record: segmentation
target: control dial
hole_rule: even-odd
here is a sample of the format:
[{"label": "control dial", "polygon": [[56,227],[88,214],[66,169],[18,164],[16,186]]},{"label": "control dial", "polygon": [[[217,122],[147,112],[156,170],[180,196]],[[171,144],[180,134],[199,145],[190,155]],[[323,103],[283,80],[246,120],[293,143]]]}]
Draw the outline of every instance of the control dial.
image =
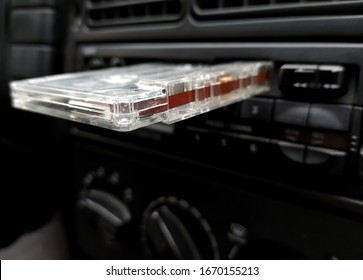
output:
[{"label": "control dial", "polygon": [[128,228],[131,221],[131,214],[122,194],[124,194],[125,190],[118,192],[121,188],[118,184],[117,174],[109,171],[101,167],[96,170],[92,171],[86,175],[83,181],[84,188],[80,193],[77,205],[76,226],[77,242],[81,249],[91,256],[108,258],[113,257],[121,257],[122,252],[129,251],[125,248],[128,244],[123,244],[130,234]]},{"label": "control dial", "polygon": [[141,228],[142,242],[147,256],[154,259],[218,259],[219,255],[216,240],[207,221],[201,216],[200,212],[185,201],[174,197],[161,197],[150,204],[144,213]]}]

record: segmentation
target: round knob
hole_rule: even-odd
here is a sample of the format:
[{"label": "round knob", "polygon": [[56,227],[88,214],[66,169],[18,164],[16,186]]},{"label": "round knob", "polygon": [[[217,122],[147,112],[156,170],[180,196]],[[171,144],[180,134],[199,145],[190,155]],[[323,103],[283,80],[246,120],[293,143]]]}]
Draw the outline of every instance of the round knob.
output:
[{"label": "round knob", "polygon": [[123,202],[109,193],[99,190],[93,189],[82,195],[77,204],[77,214],[76,221],[77,241],[81,248],[87,253],[96,257],[100,257],[100,253],[106,257],[114,254],[114,250],[118,244],[122,239],[121,235],[124,228],[131,220],[131,215],[129,210]]},{"label": "round knob", "polygon": [[142,241],[146,253],[150,258],[159,259],[219,259],[216,240],[207,221],[201,216],[200,212],[193,207],[188,202],[172,197],[162,197],[151,204],[144,213],[141,230],[142,230]]},{"label": "round knob", "polygon": [[84,180],[84,188],[81,192],[76,207],[76,227],[77,243],[84,252],[93,257],[100,258],[119,258],[123,253],[130,250],[126,249],[127,245],[128,236],[131,235],[130,230],[131,214],[127,205],[124,201],[116,195],[116,191],[112,192],[112,187],[119,190],[121,189],[114,178],[112,179],[113,174],[102,168],[100,168],[87,174]]}]

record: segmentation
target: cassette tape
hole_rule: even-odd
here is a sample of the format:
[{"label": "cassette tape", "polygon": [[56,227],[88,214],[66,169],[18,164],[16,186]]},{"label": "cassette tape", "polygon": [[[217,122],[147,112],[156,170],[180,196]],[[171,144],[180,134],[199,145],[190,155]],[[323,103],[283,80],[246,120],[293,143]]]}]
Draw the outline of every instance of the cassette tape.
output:
[{"label": "cassette tape", "polygon": [[12,102],[14,108],[25,110],[101,127],[118,131],[131,131],[157,122],[172,123],[186,119],[232,103],[237,102],[267,91],[270,87],[270,73],[274,64],[270,62],[240,62],[235,62],[212,65],[194,64],[147,63],[129,66],[49,76],[10,82]]}]

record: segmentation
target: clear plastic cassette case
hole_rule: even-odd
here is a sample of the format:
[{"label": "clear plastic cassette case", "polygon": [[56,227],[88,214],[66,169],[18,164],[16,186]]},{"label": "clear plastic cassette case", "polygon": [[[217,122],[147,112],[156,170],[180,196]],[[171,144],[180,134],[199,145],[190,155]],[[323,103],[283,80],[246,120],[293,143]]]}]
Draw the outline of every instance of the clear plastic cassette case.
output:
[{"label": "clear plastic cassette case", "polygon": [[268,91],[270,87],[270,73],[273,66],[271,62],[234,62],[214,65],[150,63],[121,67],[57,75],[11,82],[12,107],[97,126],[118,131],[129,131],[158,122],[173,123]]}]

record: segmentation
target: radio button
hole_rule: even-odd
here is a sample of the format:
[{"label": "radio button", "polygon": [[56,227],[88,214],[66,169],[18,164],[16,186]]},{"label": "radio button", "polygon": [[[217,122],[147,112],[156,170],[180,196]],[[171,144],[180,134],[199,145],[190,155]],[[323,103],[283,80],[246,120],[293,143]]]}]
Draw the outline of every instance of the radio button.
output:
[{"label": "radio button", "polygon": [[323,148],[312,147],[308,146],[306,149],[305,160],[305,164],[313,166],[320,166],[324,168],[324,170],[330,173],[339,175],[343,173],[346,155],[346,152],[329,149]]},{"label": "radio button", "polygon": [[319,87],[324,90],[339,90],[343,88],[344,84],[345,69],[343,66],[335,65],[320,65],[319,68]]},{"label": "radio button", "polygon": [[271,99],[261,98],[253,98],[243,102],[242,105],[241,117],[245,119],[253,119],[266,121],[270,121],[271,117],[273,102]]},{"label": "radio button", "polygon": [[273,115],[274,121],[287,124],[301,126],[305,126],[306,124],[307,119],[310,105],[307,103],[278,100],[275,102],[274,117]]},{"label": "radio button", "polygon": [[307,90],[316,88],[316,81],[318,70],[318,65],[290,64],[285,64],[280,68],[279,73],[279,80],[280,86],[283,90],[292,91],[295,89],[300,89]]},{"label": "radio button", "polygon": [[350,126],[350,122],[352,107],[347,105],[330,105],[312,104],[311,107],[308,119],[308,126],[314,128],[343,131],[348,131]]}]

